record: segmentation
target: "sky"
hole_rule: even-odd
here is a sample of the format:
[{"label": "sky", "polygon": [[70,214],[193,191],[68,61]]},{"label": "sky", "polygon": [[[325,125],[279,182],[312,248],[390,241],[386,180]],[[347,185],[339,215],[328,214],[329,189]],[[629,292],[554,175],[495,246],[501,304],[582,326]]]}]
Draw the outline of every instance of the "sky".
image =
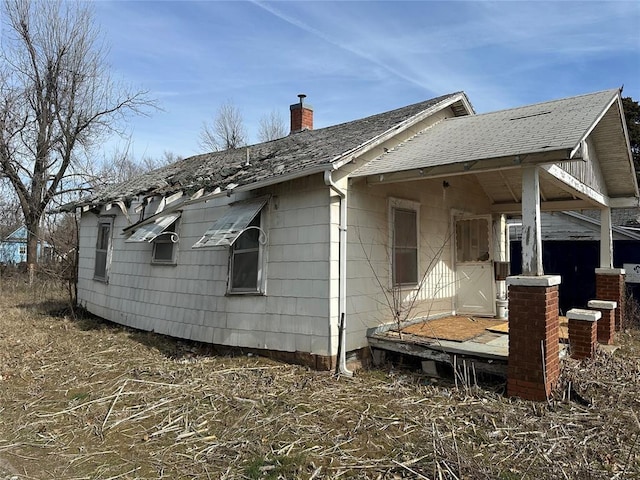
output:
[{"label": "sky", "polygon": [[[289,105],[298,102],[298,94],[303,92],[314,111],[315,129],[369,116],[453,92],[465,91],[477,114],[624,86],[623,95],[640,101],[640,1],[413,1],[407,2],[331,1],[163,1],[95,0],[95,19],[109,48],[108,59],[112,76],[136,89],[147,90],[160,109],[141,117],[129,118],[126,126],[134,158],[162,156],[165,151],[186,157],[202,152],[198,138],[204,121],[211,122],[221,104],[230,102],[240,110],[249,133],[249,143],[256,143],[260,118],[276,111],[289,126]],[[126,139],[115,139],[105,145],[105,151],[122,148]]]}]

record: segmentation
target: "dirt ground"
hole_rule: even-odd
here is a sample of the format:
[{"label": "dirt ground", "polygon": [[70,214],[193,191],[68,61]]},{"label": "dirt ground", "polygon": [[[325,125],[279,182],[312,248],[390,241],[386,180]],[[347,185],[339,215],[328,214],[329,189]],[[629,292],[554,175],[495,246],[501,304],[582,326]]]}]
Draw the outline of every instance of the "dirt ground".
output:
[{"label": "dirt ground", "polygon": [[0,283],[0,479],[324,479],[347,478],[384,479],[617,479],[640,478],[640,333],[634,329],[617,336],[620,347],[613,355],[599,352],[593,361],[564,361],[561,388],[550,402],[537,403],[505,398],[503,383],[473,383],[461,373],[452,381],[430,379],[419,373],[395,365],[358,372],[352,380],[248,355],[227,356],[216,354],[214,348],[124,328],[92,317],[71,315],[55,285],[43,283],[30,290],[20,283]]}]

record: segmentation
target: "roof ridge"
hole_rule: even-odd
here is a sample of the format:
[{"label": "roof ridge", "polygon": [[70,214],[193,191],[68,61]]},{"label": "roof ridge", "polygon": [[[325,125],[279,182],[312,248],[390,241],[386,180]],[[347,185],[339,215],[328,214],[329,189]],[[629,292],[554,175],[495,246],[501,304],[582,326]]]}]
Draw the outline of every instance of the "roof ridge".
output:
[{"label": "roof ridge", "polygon": [[[528,104],[491,111],[482,113],[478,113],[475,115],[476,117],[481,116],[500,113],[525,108],[535,107],[537,106],[548,105],[559,102],[563,102],[579,98],[599,95],[605,93],[609,93],[613,94],[620,91],[619,89],[608,89],[599,91],[575,95],[570,97],[566,97],[558,98],[551,100]],[[466,118],[464,117],[453,117],[448,120],[462,118]]]}]

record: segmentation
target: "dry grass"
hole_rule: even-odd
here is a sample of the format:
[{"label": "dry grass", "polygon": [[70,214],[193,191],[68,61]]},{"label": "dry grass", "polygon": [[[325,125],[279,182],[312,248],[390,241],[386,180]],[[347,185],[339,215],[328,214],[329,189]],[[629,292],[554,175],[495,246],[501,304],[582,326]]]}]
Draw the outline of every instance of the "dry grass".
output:
[{"label": "dry grass", "polygon": [[[0,478],[37,479],[255,479],[259,478],[482,479],[528,479],[551,478],[582,479],[640,478],[640,425],[637,418],[640,401],[640,335],[635,331],[620,335],[621,348],[612,356],[601,352],[592,362],[565,362],[562,389],[550,403],[535,403],[504,398],[501,386],[456,388],[445,382],[433,383],[420,374],[392,368],[360,372],[352,379],[334,378],[330,374],[247,356],[217,356],[211,348],[127,329],[91,318],[73,318],[63,311],[54,286],[41,285],[32,291],[3,284],[0,294]],[[591,400],[588,406],[566,398],[571,391],[574,398]]]}]

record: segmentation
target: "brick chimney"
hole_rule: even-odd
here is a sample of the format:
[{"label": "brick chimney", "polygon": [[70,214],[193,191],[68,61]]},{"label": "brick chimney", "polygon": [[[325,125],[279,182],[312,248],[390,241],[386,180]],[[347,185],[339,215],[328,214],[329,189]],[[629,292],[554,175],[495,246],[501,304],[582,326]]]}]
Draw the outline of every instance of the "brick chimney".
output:
[{"label": "brick chimney", "polygon": [[291,131],[290,133],[296,133],[305,130],[313,130],[313,110],[312,106],[304,103],[306,96],[305,94],[299,94],[299,103],[290,105]]}]

